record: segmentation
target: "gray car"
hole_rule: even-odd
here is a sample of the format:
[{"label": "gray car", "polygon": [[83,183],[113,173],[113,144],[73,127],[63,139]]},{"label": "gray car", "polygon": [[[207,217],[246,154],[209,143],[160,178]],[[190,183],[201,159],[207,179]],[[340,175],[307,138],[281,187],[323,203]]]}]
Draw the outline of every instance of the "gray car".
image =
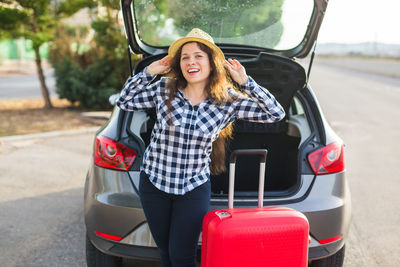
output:
[{"label": "gray car", "polygon": [[[286,118],[278,123],[268,124],[240,121],[235,121],[233,137],[227,149],[227,161],[232,151],[238,149],[268,149],[265,183],[264,206],[283,206],[295,209],[305,214],[310,225],[309,266],[342,266],[351,217],[351,207],[350,194],[345,172],[343,143],[328,124],[307,79],[312,63],[313,54],[306,64],[299,64],[297,59],[305,58],[312,51],[327,5],[327,0],[291,0],[227,1],[201,0],[194,1],[172,0],[149,0],[143,1],[121,0],[121,7],[130,51],[144,56],[132,72],[137,73],[152,62],[166,55],[170,43],[177,38],[183,36],[193,27],[198,27],[210,33],[227,57],[238,59],[246,68],[247,73],[274,95],[286,111]],[[85,185],[84,204],[87,239],[86,253],[88,266],[119,266],[124,258],[157,261],[159,257],[142,209],[138,193],[140,167],[145,149],[149,145],[152,129],[156,119],[155,110],[146,110],[138,112],[127,112],[115,107],[109,120],[95,135],[94,150]],[[257,157],[248,156],[239,158],[236,168],[235,207],[241,208],[256,207],[257,197],[259,161]],[[210,210],[226,208],[228,204],[228,172],[211,178],[212,192]]]}]

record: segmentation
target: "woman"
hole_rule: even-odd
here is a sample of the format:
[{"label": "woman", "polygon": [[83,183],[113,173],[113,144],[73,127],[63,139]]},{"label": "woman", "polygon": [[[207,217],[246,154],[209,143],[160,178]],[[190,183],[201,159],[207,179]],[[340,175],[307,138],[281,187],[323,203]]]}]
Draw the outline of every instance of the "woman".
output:
[{"label": "woman", "polygon": [[[140,178],[139,191],[144,212],[154,239],[159,249],[163,266],[196,266],[196,252],[203,219],[208,210],[210,195],[210,173],[215,174],[225,171],[225,139],[229,137],[231,132],[231,123],[237,119],[243,119],[261,122],[273,122],[281,120],[285,115],[283,108],[267,90],[258,85],[252,78],[248,77],[244,68],[237,60],[230,59],[226,61],[223,53],[215,44],[209,35],[199,29],[193,29],[186,37],[178,39],[170,47],[167,56],[151,64],[142,71],[127,81],[117,102],[121,109],[128,111],[156,108],[157,116],[150,143],[144,154]],[[233,89],[231,79],[239,85],[248,95],[247,97]],[[167,73],[169,77],[163,77],[157,82],[150,84],[155,75]]]}]

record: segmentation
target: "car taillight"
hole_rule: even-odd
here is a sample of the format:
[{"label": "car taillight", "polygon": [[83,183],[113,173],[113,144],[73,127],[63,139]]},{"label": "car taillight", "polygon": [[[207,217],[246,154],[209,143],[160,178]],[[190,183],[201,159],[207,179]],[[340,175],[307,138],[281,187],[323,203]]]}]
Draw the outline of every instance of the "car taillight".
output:
[{"label": "car taillight", "polygon": [[337,142],[335,142],[328,145],[309,154],[308,157],[309,162],[315,174],[320,175],[334,173],[345,170],[343,145]]},{"label": "car taillight", "polygon": [[103,136],[98,136],[96,140],[94,151],[94,161],[95,165],[102,167],[113,169],[128,171],[134,161],[137,154],[138,153],[134,150],[113,140]]}]

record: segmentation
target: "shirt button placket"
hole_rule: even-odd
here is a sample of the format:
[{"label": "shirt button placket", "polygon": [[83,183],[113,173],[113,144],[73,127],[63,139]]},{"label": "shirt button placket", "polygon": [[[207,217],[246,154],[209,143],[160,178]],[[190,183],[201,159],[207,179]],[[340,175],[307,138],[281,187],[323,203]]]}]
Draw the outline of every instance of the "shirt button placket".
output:
[{"label": "shirt button placket", "polygon": [[[188,155],[190,142],[188,137],[184,141],[184,162],[185,162],[184,165],[185,167],[183,171],[184,175],[184,180],[186,180],[187,174],[186,172],[188,168]],[[193,109],[191,103],[188,101],[187,100],[188,110],[189,110],[188,115],[188,119],[190,118],[189,122],[188,129],[191,129],[192,125],[192,111]],[[185,133],[190,135],[190,130],[189,133]],[[186,126],[185,129],[187,129]]]},{"label": "shirt button placket", "polygon": [[193,106],[193,110],[191,116],[191,130],[193,130],[193,132],[196,128],[196,123],[198,115],[199,106],[195,106],[194,108]]},{"label": "shirt button placket", "polygon": [[[189,103],[190,117],[190,126],[189,137],[192,137],[195,129],[195,122],[196,122],[198,106],[193,106],[190,104]],[[185,141],[187,141],[187,145],[186,162],[187,164],[186,165],[185,163],[187,171],[189,168],[188,163],[189,157],[189,153],[191,148],[191,144],[190,139]]]}]

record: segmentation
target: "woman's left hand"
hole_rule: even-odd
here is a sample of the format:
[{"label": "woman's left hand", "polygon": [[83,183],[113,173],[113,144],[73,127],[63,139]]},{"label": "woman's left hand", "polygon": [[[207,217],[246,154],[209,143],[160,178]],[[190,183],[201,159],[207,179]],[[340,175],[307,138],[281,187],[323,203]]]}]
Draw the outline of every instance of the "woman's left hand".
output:
[{"label": "woman's left hand", "polygon": [[234,59],[234,60],[229,58],[226,62],[225,65],[229,72],[233,80],[239,84],[239,85],[243,85],[247,83],[248,81],[248,76],[247,76],[245,68],[240,64],[238,60]]}]

